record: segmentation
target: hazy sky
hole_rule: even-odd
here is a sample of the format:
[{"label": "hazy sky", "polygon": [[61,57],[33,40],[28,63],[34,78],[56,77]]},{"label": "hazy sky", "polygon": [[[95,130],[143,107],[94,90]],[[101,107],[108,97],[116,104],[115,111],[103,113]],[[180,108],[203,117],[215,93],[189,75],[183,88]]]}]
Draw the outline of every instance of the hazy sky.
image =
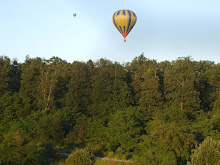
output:
[{"label": "hazy sky", "polygon": [[[85,61],[89,59],[95,60],[101,58],[105,58],[112,61],[125,62],[129,62],[135,57],[144,52],[145,57],[159,61],[168,60],[174,60],[182,56],[190,56],[195,60],[210,60],[219,63],[220,61],[220,0],[119,0],[25,0],[0,0],[0,55],[6,55],[12,59],[16,58],[22,63],[28,53],[32,57],[40,57],[48,59],[53,56],[57,56],[72,63],[74,60]],[[127,42],[123,42],[123,38],[114,26],[112,22],[112,16],[114,12],[121,9],[129,9],[135,12],[137,16],[137,23],[130,33],[127,38]],[[73,13],[77,13],[76,17],[73,17]]]}]

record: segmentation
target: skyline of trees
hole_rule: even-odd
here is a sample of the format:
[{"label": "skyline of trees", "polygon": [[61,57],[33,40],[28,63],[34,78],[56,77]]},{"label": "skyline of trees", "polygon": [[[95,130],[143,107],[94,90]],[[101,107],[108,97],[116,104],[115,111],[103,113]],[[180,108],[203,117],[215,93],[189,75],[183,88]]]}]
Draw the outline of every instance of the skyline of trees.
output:
[{"label": "skyline of trees", "polygon": [[130,62],[123,64],[105,59],[101,59],[96,62],[91,61],[85,62],[75,61],[71,64],[57,57],[47,59],[26,57],[25,62],[19,63],[15,60],[11,60],[7,57],[0,56],[0,161],[4,163],[25,164],[46,164],[57,158],[56,151],[65,146],[72,146],[72,151],[76,148],[88,149],[92,154],[105,156],[112,155],[125,159],[133,159],[143,163],[154,164],[166,164],[169,155],[171,164],[185,164],[190,160],[191,150],[208,136],[219,142],[220,138],[220,64],[209,61],[195,61],[188,57],[180,58],[176,60],[158,62],[154,60],[148,59],[142,54]]}]

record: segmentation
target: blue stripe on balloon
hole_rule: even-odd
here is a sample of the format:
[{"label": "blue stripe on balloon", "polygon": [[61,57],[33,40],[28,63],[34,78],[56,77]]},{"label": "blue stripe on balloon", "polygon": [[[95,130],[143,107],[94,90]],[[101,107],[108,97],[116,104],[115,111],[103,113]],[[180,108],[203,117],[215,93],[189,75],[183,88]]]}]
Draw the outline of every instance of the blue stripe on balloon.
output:
[{"label": "blue stripe on balloon", "polygon": [[120,31],[115,21],[115,14],[117,13],[114,13],[113,18],[114,25],[115,25],[119,32],[120,32]]},{"label": "blue stripe on balloon", "polygon": [[128,33],[131,31],[134,26],[132,26]]},{"label": "blue stripe on balloon", "polygon": [[119,15],[121,10],[119,10],[117,14],[118,15]]},{"label": "blue stripe on balloon", "polygon": [[133,15],[136,17],[135,13],[132,11]]},{"label": "blue stripe on balloon", "polygon": [[125,13],[125,10],[123,10],[123,15],[127,15]]},{"label": "blue stripe on balloon", "polygon": [[124,30],[124,34],[125,32],[125,26],[123,26]]},{"label": "blue stripe on balloon", "polygon": [[131,13],[128,9],[129,16],[129,20],[127,30],[127,34],[131,23]]},{"label": "blue stripe on balloon", "polygon": [[122,34],[123,32],[123,31],[120,25],[119,27],[121,31]]}]

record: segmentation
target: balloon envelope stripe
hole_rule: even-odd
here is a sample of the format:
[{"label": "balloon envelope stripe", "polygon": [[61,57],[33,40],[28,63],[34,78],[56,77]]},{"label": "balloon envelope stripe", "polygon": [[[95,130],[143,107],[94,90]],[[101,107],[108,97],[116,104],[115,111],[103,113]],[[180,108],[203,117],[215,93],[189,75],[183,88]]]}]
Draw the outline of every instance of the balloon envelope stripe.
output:
[{"label": "balloon envelope stripe", "polygon": [[127,32],[128,34],[129,27],[130,29],[131,19],[131,12],[128,10],[129,19],[128,23]]},{"label": "balloon envelope stripe", "polygon": [[127,15],[125,13],[125,10],[123,10],[123,15]]},{"label": "balloon envelope stripe", "polygon": [[115,16],[116,12],[113,17],[113,21],[115,26],[118,30],[120,33],[120,31],[115,21]]},{"label": "balloon envelope stripe", "polygon": [[132,12],[135,18],[137,16],[135,14],[132,10]]},{"label": "balloon envelope stripe", "polygon": [[128,33],[132,30],[133,26],[131,26],[131,28]]},{"label": "balloon envelope stripe", "polygon": [[122,34],[123,32],[123,31],[121,27],[122,26],[119,26],[121,31]]}]

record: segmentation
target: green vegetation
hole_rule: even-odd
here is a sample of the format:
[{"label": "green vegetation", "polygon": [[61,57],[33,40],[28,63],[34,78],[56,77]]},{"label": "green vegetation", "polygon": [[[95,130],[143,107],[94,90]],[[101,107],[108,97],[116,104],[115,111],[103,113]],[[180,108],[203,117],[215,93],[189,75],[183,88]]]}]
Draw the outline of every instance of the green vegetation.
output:
[{"label": "green vegetation", "polygon": [[77,150],[76,150],[70,154],[66,160],[66,163],[64,164],[69,165],[93,165],[94,163],[93,158],[94,156],[88,151],[84,149],[79,149]]},{"label": "green vegetation", "polygon": [[134,163],[130,163],[118,162],[106,160],[102,160],[98,159],[99,160],[96,160],[94,165],[131,165]]},{"label": "green vegetation", "polygon": [[191,162],[187,162],[187,165],[202,165],[211,164],[216,165],[220,164],[220,143],[208,137],[198,146],[200,147],[196,146],[196,147],[193,151],[192,155],[191,156]]},{"label": "green vegetation", "polygon": [[[195,61],[187,57],[171,61],[156,62],[141,55],[133,59],[131,63],[122,64],[103,59],[96,62],[88,61],[87,63],[76,61],[71,64],[57,57],[49,59],[34,58],[26,57],[25,63],[19,63],[15,60],[11,61],[8,57],[0,57],[0,163],[5,164],[77,164],[113,164],[117,165],[122,164],[152,165],[159,164],[179,165],[192,164],[198,164],[202,161],[211,164],[220,161],[219,151],[220,131],[220,64],[216,64],[210,61]],[[103,157],[108,157],[123,160],[132,160],[133,163],[118,162],[107,160],[94,159],[94,156]],[[68,158],[58,154],[62,152],[73,152]]]}]

